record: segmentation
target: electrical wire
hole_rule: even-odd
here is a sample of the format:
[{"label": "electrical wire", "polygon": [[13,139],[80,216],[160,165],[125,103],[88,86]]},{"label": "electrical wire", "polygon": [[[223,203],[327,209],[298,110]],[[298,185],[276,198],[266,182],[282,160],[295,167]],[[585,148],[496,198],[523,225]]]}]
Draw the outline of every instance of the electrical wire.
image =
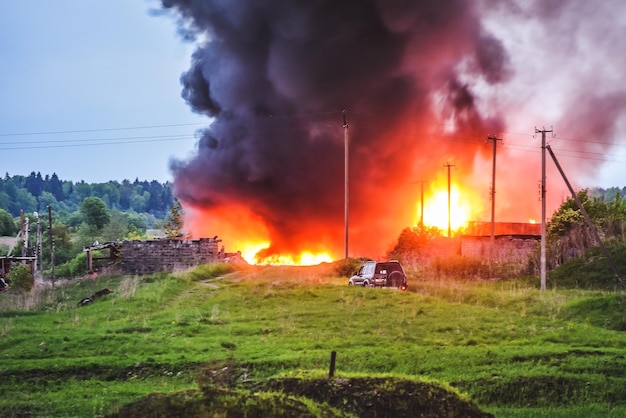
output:
[{"label": "electrical wire", "polygon": [[[24,150],[96,146],[175,141],[195,139],[195,135],[186,134],[90,138],[60,139],[25,141],[0,142],[0,150]],[[137,126],[73,130],[26,132],[0,133],[0,138],[37,136],[68,135],[72,134],[157,129],[161,130],[175,127],[208,126],[211,121],[204,122]],[[605,162],[626,163],[626,155],[613,155],[606,158],[605,153],[562,147],[552,149],[562,157]],[[457,132],[449,133],[443,131],[439,133],[429,133],[418,138],[430,140],[447,141],[477,145],[485,142],[483,138],[477,139]],[[515,151],[537,153],[541,151],[540,146],[534,146],[505,139],[508,135],[517,136],[534,137],[534,134],[509,131],[504,131],[499,133],[503,138],[502,146]],[[331,115],[342,115],[340,111],[327,112],[304,113],[290,114],[270,114],[257,117],[266,117],[270,120],[275,119],[291,119],[295,120],[310,118],[314,119]],[[555,136],[550,142],[561,141],[586,144],[591,146],[596,145],[603,147],[626,147],[626,144],[615,143],[599,140],[588,140]],[[348,117],[353,114],[353,124],[363,123],[368,124],[375,119],[373,115],[356,112],[348,112]],[[282,123],[281,127],[271,127],[272,130],[279,131],[298,129],[298,123],[292,128]],[[433,124],[446,129],[455,129],[454,125],[443,123]],[[342,121],[338,118],[338,127]],[[361,118],[367,117],[366,122]]]},{"label": "electrical wire", "polygon": [[129,130],[150,129],[172,127],[190,126],[199,125],[207,125],[207,123],[201,122],[196,123],[174,124],[162,125],[158,125],[136,126],[132,127],[110,128],[85,129],[81,130],[48,131],[32,132],[4,133],[0,133],[0,137],[17,136],[51,135],[60,134],[82,133],[93,132],[101,132],[114,131]]}]

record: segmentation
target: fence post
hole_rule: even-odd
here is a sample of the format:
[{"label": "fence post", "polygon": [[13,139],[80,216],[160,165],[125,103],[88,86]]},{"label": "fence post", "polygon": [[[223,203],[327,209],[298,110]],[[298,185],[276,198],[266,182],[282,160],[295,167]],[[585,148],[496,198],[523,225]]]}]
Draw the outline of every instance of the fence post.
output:
[{"label": "fence post", "polygon": [[330,363],[329,374],[329,378],[333,378],[335,370],[336,356],[336,351],[331,351]]}]

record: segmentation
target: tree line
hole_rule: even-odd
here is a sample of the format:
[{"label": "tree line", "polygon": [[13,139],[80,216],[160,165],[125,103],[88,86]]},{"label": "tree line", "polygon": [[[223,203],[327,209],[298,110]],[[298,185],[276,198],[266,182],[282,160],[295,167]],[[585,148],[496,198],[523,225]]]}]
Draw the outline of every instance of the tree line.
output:
[{"label": "tree line", "polygon": [[[88,183],[84,181],[76,182],[60,180],[56,174],[42,176],[40,172],[31,172],[30,176],[17,175],[11,176],[7,173],[0,180],[0,209],[6,211],[13,217],[18,217],[22,213],[44,213],[48,206],[52,207],[56,215],[65,220],[80,212],[80,206],[87,197],[96,197],[102,200],[109,210],[142,214],[148,223],[166,217],[174,201],[171,182],[161,183],[157,181],[140,181],[136,179],[132,182],[126,179],[121,182],[115,181],[110,181],[103,183]],[[9,235],[4,231],[0,230],[0,235]]]}]

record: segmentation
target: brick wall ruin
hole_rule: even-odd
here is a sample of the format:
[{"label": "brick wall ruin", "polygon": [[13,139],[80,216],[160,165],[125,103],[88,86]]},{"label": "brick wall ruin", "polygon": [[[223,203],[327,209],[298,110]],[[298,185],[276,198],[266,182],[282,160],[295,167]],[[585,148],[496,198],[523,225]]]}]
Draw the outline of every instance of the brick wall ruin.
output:
[{"label": "brick wall ruin", "polygon": [[[495,238],[495,242],[493,258],[495,262],[504,263],[527,263],[529,255],[536,246],[538,242],[538,237],[530,237],[500,236]],[[490,254],[491,242],[490,237],[463,236],[461,244],[461,252],[463,256],[471,258],[486,259],[490,259]]]},{"label": "brick wall ruin", "polygon": [[[493,262],[509,265],[513,270],[517,270],[521,273],[528,266],[529,257],[537,246],[541,238],[541,224],[502,222],[495,222],[494,227],[494,237]],[[487,222],[472,222],[461,239],[461,254],[465,257],[486,260],[490,260],[491,254],[491,224]]]},{"label": "brick wall ruin", "polygon": [[162,271],[171,271],[188,268],[212,262],[224,261],[225,255],[223,249],[218,248],[220,240],[216,238],[201,238],[197,240],[182,240],[162,239],[146,241],[122,241],[120,246],[121,266],[123,273],[136,274],[152,273]]}]

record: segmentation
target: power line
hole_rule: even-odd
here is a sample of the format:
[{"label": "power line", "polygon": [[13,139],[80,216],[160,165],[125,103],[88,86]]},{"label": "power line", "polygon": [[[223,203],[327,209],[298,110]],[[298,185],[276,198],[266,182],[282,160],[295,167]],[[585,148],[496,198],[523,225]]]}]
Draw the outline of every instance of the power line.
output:
[{"label": "power line", "polygon": [[137,126],[131,127],[104,128],[77,130],[51,131],[32,132],[4,133],[0,133],[0,137],[17,136],[49,135],[60,134],[80,133],[95,132],[117,131],[126,130],[151,129],[156,128],[176,127],[185,126],[206,125],[210,122],[199,122],[195,123],[176,124],[160,125]]},{"label": "power line", "polygon": [[[0,150],[13,150],[65,148],[92,146],[115,145],[152,142],[174,141],[195,138],[187,134],[176,134],[174,135],[134,136],[114,138],[63,139],[11,142],[0,143]],[[110,132],[130,130],[160,129],[178,127],[208,125],[212,122],[203,122],[153,125],[146,125],[122,127],[50,131],[26,132],[0,133],[0,138],[34,136],[65,135],[81,133]],[[562,157],[613,163],[626,163],[626,155],[611,155],[607,158],[604,153],[564,148],[555,148]],[[442,133],[430,133],[420,137],[430,140],[441,140],[478,145],[483,141],[479,138],[461,134],[440,132]],[[270,116],[274,118],[294,119],[333,115],[342,113],[338,111],[330,111],[326,112],[319,112],[263,115],[258,117]],[[562,137],[558,136],[557,140],[595,145],[617,147],[626,147],[626,144],[614,143],[607,141],[602,141]],[[506,144],[502,144],[505,148],[525,152],[541,152],[537,148],[510,141]],[[510,131],[502,131],[510,135],[529,136],[529,134]],[[453,125],[442,123],[436,123],[432,125],[453,128]],[[353,113],[360,116],[369,116],[364,113]],[[295,129],[286,127],[285,129]]]},{"label": "power line", "polygon": [[32,146],[13,147],[5,148],[0,148],[0,149],[5,150],[12,150],[35,149],[60,148],[80,147],[93,146],[117,145],[126,144],[141,143],[156,142],[175,141],[179,141],[187,138],[171,138],[169,139],[152,139],[131,141],[96,143],[71,144],[61,145],[54,145]]},{"label": "power line", "polygon": [[75,139],[52,140],[38,141],[26,141],[4,142],[0,145],[15,145],[22,144],[27,145],[42,144],[65,143],[85,142],[96,141],[113,141],[122,140],[153,139],[157,140],[163,138],[175,139],[179,138],[182,139],[186,138],[190,138],[189,134],[183,134],[179,135],[168,135],[146,136],[123,137],[111,138],[97,138]]}]

